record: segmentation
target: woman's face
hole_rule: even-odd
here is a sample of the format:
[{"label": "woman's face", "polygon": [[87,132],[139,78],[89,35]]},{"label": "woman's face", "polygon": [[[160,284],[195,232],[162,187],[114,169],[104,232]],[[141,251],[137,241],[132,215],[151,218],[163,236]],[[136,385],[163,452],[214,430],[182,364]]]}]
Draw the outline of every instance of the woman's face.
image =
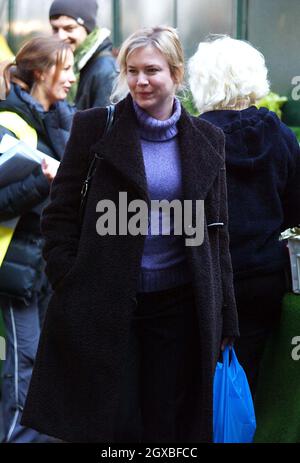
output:
[{"label": "woman's face", "polygon": [[157,119],[164,120],[170,117],[172,113],[174,99],[176,88],[176,83],[171,74],[169,65],[163,54],[153,46],[150,45],[145,47],[136,49],[128,56],[126,64],[126,71],[127,81],[131,95],[135,102],[151,116]]},{"label": "woman's face", "polygon": [[48,70],[43,72],[40,77],[38,85],[43,94],[44,98],[49,102],[49,106],[61,100],[65,99],[72,85],[76,79],[73,71],[74,57],[72,51],[67,51],[65,57],[63,66],[55,77],[56,71],[56,65],[54,65]]}]

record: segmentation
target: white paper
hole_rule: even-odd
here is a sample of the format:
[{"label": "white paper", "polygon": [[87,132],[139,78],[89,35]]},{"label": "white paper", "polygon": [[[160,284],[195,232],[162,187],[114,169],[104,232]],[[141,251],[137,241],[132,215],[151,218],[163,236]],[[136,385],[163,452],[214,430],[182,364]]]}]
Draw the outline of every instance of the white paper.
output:
[{"label": "white paper", "polygon": [[0,152],[4,153],[0,157],[0,187],[3,187],[7,185],[21,180],[25,178],[45,159],[49,165],[54,165],[58,168],[60,162],[55,159],[38,150],[31,148],[22,141],[19,140],[6,134],[3,137],[0,144]]},{"label": "white paper", "polygon": [[7,134],[5,134],[2,138],[1,142],[0,143],[0,154],[2,154],[14,146],[19,143],[20,140]]},{"label": "white paper", "polygon": [[[0,144],[0,154],[2,154],[9,150],[16,145],[19,144],[29,156],[31,156],[35,159],[40,161],[40,164],[42,159],[46,159],[48,163],[57,165],[60,164],[59,161],[44,153],[36,149],[30,147],[24,142],[8,134],[5,134],[2,138]],[[0,166],[1,164],[1,160],[2,156],[0,156]]]}]

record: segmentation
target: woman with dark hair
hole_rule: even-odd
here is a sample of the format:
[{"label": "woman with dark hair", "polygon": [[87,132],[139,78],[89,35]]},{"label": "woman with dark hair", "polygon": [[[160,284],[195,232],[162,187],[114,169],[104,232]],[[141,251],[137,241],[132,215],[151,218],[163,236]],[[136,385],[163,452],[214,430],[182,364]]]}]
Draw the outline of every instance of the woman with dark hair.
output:
[{"label": "woman with dark hair", "polygon": [[[73,54],[70,46],[53,37],[37,37],[26,43],[16,55],[15,61],[5,66],[2,77],[2,95],[4,99],[0,103],[0,140],[6,134],[20,139],[32,148],[36,148],[50,157],[24,179],[0,188],[0,218],[1,222],[19,217],[13,236],[0,269],[0,301],[6,332],[7,356],[2,368],[2,397],[4,413],[5,442],[43,442],[48,441],[47,437],[20,425],[20,419],[25,401],[40,334],[40,327],[50,294],[49,285],[44,274],[44,264],[42,256],[43,240],[40,233],[40,215],[48,197],[51,183],[56,174],[58,163],[62,157],[69,132],[74,111],[64,100],[74,80],[73,67]],[[56,161],[52,163],[51,158]]]}]

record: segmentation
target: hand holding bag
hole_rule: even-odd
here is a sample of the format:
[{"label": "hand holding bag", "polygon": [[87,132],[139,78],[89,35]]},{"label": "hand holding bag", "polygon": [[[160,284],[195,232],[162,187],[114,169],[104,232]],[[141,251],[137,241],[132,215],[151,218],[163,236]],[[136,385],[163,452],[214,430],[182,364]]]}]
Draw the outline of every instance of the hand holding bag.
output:
[{"label": "hand holding bag", "polygon": [[214,443],[252,443],[256,427],[256,422],[253,402],[246,375],[242,367],[238,361],[234,349],[227,346],[223,353],[223,363],[218,362],[215,370],[213,397],[214,439]]}]

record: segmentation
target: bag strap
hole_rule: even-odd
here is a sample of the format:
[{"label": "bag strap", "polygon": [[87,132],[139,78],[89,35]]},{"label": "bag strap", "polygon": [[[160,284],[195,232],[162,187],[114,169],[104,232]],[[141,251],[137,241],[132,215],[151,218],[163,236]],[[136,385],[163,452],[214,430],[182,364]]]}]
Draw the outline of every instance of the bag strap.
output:
[{"label": "bag strap", "polygon": [[38,142],[38,138],[36,130],[27,123],[21,116],[14,112],[10,111],[0,111],[0,125],[11,131],[18,139],[23,141],[29,146],[36,149]]},{"label": "bag strap", "polygon": [[[80,222],[82,221],[85,205],[90,184],[96,169],[96,164],[99,157],[99,153],[95,153],[94,157],[91,162],[88,170],[87,175],[82,187],[80,195],[81,195],[80,199],[79,218]],[[115,106],[113,105],[106,106],[107,112],[107,116],[105,128],[103,134],[103,139],[111,130],[114,122]]]},{"label": "bag strap", "polygon": [[106,107],[108,112],[107,115],[107,119],[105,128],[103,136],[107,135],[110,131],[112,128],[112,127],[114,120],[115,106],[112,104]]}]

